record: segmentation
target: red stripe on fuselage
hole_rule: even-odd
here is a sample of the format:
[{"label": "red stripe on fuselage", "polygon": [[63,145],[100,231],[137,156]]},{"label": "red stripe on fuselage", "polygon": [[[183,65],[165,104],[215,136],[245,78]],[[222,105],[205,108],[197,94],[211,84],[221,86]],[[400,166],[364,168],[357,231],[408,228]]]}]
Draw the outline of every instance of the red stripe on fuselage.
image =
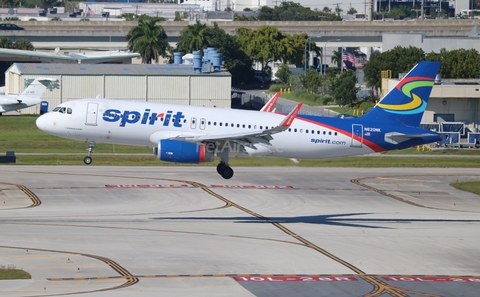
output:
[{"label": "red stripe on fuselage", "polygon": [[355,135],[353,135],[353,133],[342,130],[336,127],[331,126],[318,122],[304,118],[302,118],[296,117],[296,119],[304,121],[313,124],[332,130],[345,135],[346,136],[354,139],[364,144],[374,151],[375,152],[383,152],[387,150],[383,148],[377,144],[364,138],[363,137],[363,142],[362,140],[359,136]]}]

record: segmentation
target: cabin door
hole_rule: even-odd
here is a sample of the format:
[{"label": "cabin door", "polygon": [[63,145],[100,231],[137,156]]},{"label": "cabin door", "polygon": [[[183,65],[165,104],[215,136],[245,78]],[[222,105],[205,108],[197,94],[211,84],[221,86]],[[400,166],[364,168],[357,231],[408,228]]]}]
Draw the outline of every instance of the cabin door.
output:
[{"label": "cabin door", "polygon": [[351,147],[361,148],[363,145],[363,125],[357,124],[352,124],[352,130]]},{"label": "cabin door", "polygon": [[97,123],[98,103],[94,103],[90,102],[89,104],[88,102],[87,109],[86,120],[85,124],[88,125],[96,126],[97,124]]}]

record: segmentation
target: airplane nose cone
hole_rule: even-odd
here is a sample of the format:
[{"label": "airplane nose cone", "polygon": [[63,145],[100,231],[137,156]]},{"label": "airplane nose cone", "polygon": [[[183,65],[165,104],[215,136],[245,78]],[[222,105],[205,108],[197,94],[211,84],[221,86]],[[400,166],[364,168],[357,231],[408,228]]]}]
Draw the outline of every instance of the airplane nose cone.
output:
[{"label": "airplane nose cone", "polygon": [[36,123],[37,127],[41,130],[45,132],[46,132],[47,126],[47,122],[46,117],[47,116],[43,115],[38,118],[37,117]]}]

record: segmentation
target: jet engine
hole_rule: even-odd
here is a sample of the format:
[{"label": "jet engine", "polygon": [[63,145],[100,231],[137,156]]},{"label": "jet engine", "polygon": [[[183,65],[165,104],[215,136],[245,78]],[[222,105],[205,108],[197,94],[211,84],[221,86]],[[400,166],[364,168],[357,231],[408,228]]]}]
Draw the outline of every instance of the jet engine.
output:
[{"label": "jet engine", "polygon": [[154,153],[157,155],[159,160],[170,162],[181,163],[193,163],[212,162],[214,159],[215,148],[207,145],[188,142],[187,141],[166,139],[168,140],[160,140],[157,149]]}]

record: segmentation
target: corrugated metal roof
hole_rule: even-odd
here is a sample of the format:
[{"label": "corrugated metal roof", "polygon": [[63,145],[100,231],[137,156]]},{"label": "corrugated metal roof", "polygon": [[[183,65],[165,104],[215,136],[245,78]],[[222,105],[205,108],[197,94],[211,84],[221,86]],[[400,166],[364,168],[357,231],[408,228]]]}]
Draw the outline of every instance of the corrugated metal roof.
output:
[{"label": "corrugated metal roof", "polygon": [[200,75],[207,76],[211,75],[218,76],[232,76],[228,71],[214,72],[206,67],[203,68],[202,73],[194,73],[193,69],[193,65],[179,65],[167,64],[163,65],[153,64],[54,64],[14,63],[21,75],[118,75],[155,75],[162,76],[166,75],[170,76],[178,75],[182,76],[187,75]]}]

